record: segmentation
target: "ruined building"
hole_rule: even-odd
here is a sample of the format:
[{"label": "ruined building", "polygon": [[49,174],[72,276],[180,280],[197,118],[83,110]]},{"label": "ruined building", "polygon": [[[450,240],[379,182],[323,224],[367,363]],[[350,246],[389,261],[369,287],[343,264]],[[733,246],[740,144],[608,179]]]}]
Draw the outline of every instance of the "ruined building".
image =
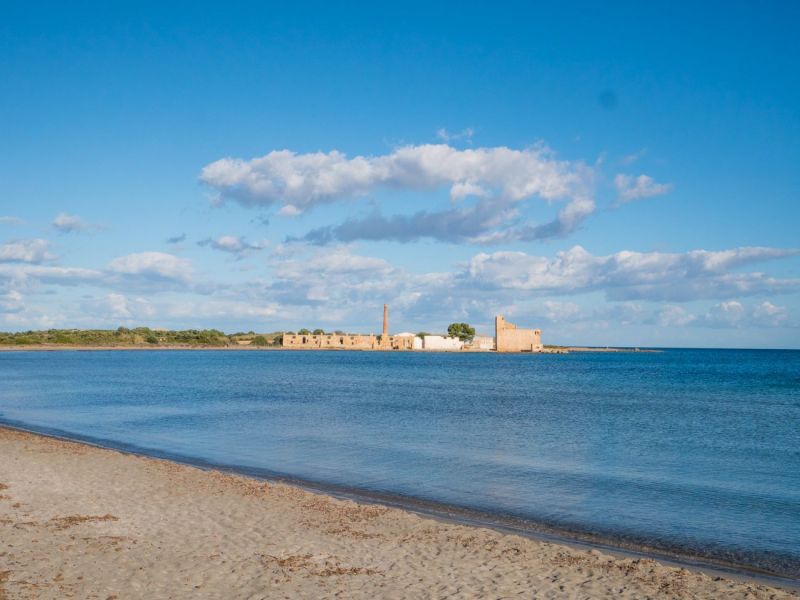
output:
[{"label": "ruined building", "polygon": [[541,340],[541,330],[537,329],[520,329],[508,322],[501,315],[497,315],[495,320],[496,330],[495,340],[496,340],[496,352],[540,352],[544,349]]},{"label": "ruined building", "polygon": [[[458,351],[465,349],[465,343],[456,338],[434,335],[426,335],[423,339],[411,333],[403,333],[396,335],[389,335],[389,320],[388,305],[384,304],[382,333],[378,335],[372,334],[284,334],[282,344],[284,348],[309,349],[389,350],[413,350]],[[496,337],[476,336],[466,348],[473,351],[522,352],[541,352],[543,348],[540,329],[521,329],[506,321],[499,314],[496,318]]]},{"label": "ruined building", "polygon": [[412,350],[414,337],[404,336],[389,336],[388,311],[388,305],[384,304],[384,308],[382,333],[379,337],[373,334],[364,335],[338,334],[307,335],[295,334],[284,334],[282,345],[287,348],[308,349],[340,349],[363,350]]}]

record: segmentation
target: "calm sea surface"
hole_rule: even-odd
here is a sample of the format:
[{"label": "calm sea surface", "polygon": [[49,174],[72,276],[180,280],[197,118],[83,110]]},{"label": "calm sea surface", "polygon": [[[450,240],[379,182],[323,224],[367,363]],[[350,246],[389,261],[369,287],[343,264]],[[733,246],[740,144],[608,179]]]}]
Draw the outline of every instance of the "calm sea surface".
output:
[{"label": "calm sea surface", "polygon": [[281,351],[269,352],[182,351],[0,352],[0,418],[5,422],[164,455],[234,467],[253,474],[278,474],[346,488],[419,499],[618,543],[715,558],[800,578],[800,351],[669,350],[661,353],[534,355]]}]

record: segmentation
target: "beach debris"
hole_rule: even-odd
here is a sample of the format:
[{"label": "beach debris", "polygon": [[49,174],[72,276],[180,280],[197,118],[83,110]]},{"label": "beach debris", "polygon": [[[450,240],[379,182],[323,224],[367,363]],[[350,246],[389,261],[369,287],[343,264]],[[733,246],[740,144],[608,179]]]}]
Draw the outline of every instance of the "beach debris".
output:
[{"label": "beach debris", "polygon": [[283,570],[291,573],[298,572],[304,572],[317,577],[327,577],[349,575],[374,575],[380,573],[376,570],[365,567],[351,566],[341,562],[334,556],[317,556],[308,553],[295,555],[279,556],[264,554],[259,555],[263,564],[274,563]]},{"label": "beach debris", "polygon": [[118,517],[109,514],[99,516],[89,515],[73,515],[62,517],[54,517],[49,521],[56,529],[61,530],[69,528],[80,524],[92,522],[98,522],[117,521]]}]

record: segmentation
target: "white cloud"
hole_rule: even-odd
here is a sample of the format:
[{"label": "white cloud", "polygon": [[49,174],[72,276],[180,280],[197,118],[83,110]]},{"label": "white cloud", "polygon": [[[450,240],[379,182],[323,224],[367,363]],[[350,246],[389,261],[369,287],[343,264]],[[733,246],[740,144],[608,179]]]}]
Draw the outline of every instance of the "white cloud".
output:
[{"label": "white cloud", "polygon": [[[532,256],[520,253],[479,254],[468,264],[451,271],[415,273],[399,267],[382,258],[357,254],[352,247],[338,246],[322,249],[306,246],[290,246],[270,255],[268,263],[272,276],[234,284],[199,286],[191,275],[191,262],[172,255],[152,252],[118,257],[104,270],[21,263],[0,265],[0,323],[19,328],[73,325],[90,326],[132,323],[182,327],[255,328],[256,324],[275,329],[317,325],[369,332],[380,326],[380,306],[386,301],[392,306],[392,323],[407,329],[442,327],[454,320],[469,322],[490,334],[493,314],[508,314],[521,324],[544,327],[550,340],[557,342],[562,334],[602,341],[597,331],[637,327],[650,328],[659,340],[680,339],[687,333],[667,332],[671,329],[697,327],[735,330],[794,327],[785,308],[765,299],[749,305],[737,296],[764,294],[766,288],[781,291],[800,291],[800,280],[776,280],[759,273],[730,272],[752,262],[790,256],[798,252],[771,248],[743,248],[714,252],[700,250],[675,254],[622,252],[598,257],[579,247],[551,256]],[[696,300],[711,297],[718,303],[690,313],[686,306],[662,305],[661,300]],[[576,294],[594,295],[598,290],[614,301],[583,306],[564,296]],[[43,283],[56,286],[79,285],[107,290],[103,293],[78,291],[56,296]],[[742,293],[726,283],[730,277],[740,277],[751,286]],[[157,303],[149,294],[178,291],[180,295],[160,295]]]},{"label": "white cloud", "polygon": [[[219,201],[231,199],[248,206],[281,205],[281,214],[294,215],[323,204],[365,196],[381,188],[417,191],[448,188],[453,201],[475,196],[478,201],[475,206],[439,211],[425,211],[412,215],[383,216],[377,213],[363,220],[353,220],[336,227],[328,227],[312,231],[304,239],[316,243],[362,239],[392,239],[405,242],[425,236],[448,241],[471,240],[487,243],[512,240],[526,240],[563,235],[578,226],[596,208],[591,193],[593,170],[582,163],[557,160],[551,151],[542,146],[521,150],[499,147],[459,150],[444,143],[401,147],[386,155],[349,158],[338,151],[298,154],[287,150],[271,152],[264,156],[248,160],[226,158],[207,165],[199,179],[217,191]],[[519,216],[514,204],[537,196],[546,202],[563,201],[568,202],[552,222],[539,225],[513,222]]]},{"label": "white cloud", "polygon": [[119,320],[128,322],[149,320],[156,316],[157,310],[147,299],[140,297],[130,298],[124,294],[117,292],[111,292],[101,298],[89,300],[85,306],[97,317],[110,321]]},{"label": "white cloud", "polygon": [[622,202],[628,202],[640,199],[667,194],[672,188],[672,184],[664,184],[656,183],[652,177],[643,174],[636,177],[624,174],[617,174],[614,179],[614,183],[617,190],[619,200]]},{"label": "white cloud", "polygon": [[577,304],[570,302],[560,302],[548,300],[543,303],[546,310],[545,315],[548,320],[555,322],[574,319],[580,315],[581,310]]},{"label": "white cloud", "polygon": [[188,281],[191,275],[192,269],[191,261],[170,254],[159,252],[143,252],[131,254],[113,259],[109,264],[109,272],[128,275],[142,276],[146,278],[150,278],[180,281]]},{"label": "white cloud", "polygon": [[699,318],[698,323],[704,326],[727,328],[739,326],[746,317],[745,308],[741,302],[733,300],[729,300],[720,303],[712,307],[703,315]]},{"label": "white cloud", "polygon": [[27,285],[33,283],[42,283],[64,285],[75,285],[95,282],[101,279],[104,274],[100,271],[82,268],[25,264],[16,264],[6,265],[0,264],[0,281],[4,280],[15,282],[15,285]]},{"label": "white cloud", "polygon": [[458,201],[468,197],[486,197],[490,194],[484,188],[473,182],[467,181],[457,183],[452,186],[450,192],[450,198],[454,201]]},{"label": "white cloud", "polygon": [[119,318],[129,318],[133,315],[128,305],[127,299],[124,295],[117,293],[111,293],[106,296],[106,302],[111,312],[111,316]]},{"label": "white cloud", "polygon": [[663,307],[658,311],[657,320],[658,324],[662,327],[682,327],[687,325],[696,320],[696,317],[683,308],[675,305],[668,305]]},{"label": "white cloud", "polygon": [[473,257],[469,263],[466,275],[471,282],[484,288],[492,288],[569,293],[602,290],[612,299],[630,299],[691,300],[701,298],[788,292],[800,289],[800,280],[775,279],[760,273],[732,273],[729,269],[750,263],[797,255],[799,251],[770,248],[747,247],[717,252],[698,250],[685,253],[644,253],[625,251],[605,256],[593,256],[579,245],[567,251],[558,252],[554,258],[530,255],[520,252],[481,253]]},{"label": "white cloud", "polygon": [[83,219],[76,215],[72,215],[62,212],[55,217],[51,224],[58,231],[62,233],[83,232],[88,231],[96,227],[88,223]]},{"label": "white cloud", "polygon": [[266,247],[266,242],[247,242],[243,237],[239,236],[224,235],[215,239],[209,238],[200,241],[197,245],[204,246],[208,246],[214,249],[236,255],[237,258],[242,258],[255,251],[259,251]]},{"label": "white cloud", "polygon": [[263,302],[255,303],[240,301],[223,301],[210,300],[201,302],[187,303],[176,303],[164,308],[164,314],[170,318],[185,319],[192,319],[195,323],[198,318],[203,320],[238,319],[255,320],[260,321],[281,316],[283,312],[280,306],[270,302]]},{"label": "white cloud", "polygon": [[302,211],[293,205],[291,204],[285,204],[277,213],[282,216],[293,217],[302,214]]},{"label": "white cloud", "polygon": [[788,321],[789,315],[786,307],[777,306],[768,301],[764,301],[752,308],[752,320],[758,325],[776,327],[784,325]]},{"label": "white cloud", "polygon": [[28,239],[26,240],[13,240],[0,245],[0,263],[9,262],[17,262],[39,264],[48,261],[53,260],[57,257],[49,252],[50,242],[43,239]]},{"label": "white cloud", "polygon": [[309,280],[318,279],[324,277],[338,278],[354,275],[379,278],[387,276],[398,270],[387,261],[379,258],[351,254],[347,247],[338,247],[329,251],[319,252],[308,258],[294,258],[277,263],[275,271],[277,276],[282,279]]},{"label": "white cloud", "polygon": [[22,311],[24,307],[22,294],[16,290],[12,289],[0,294],[0,313],[14,313]]}]

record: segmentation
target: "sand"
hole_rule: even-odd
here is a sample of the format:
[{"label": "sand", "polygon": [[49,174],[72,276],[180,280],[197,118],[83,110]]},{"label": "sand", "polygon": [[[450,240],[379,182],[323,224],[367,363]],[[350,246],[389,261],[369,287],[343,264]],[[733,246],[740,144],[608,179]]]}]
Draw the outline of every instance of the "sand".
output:
[{"label": "sand", "polygon": [[464,525],[441,522],[398,509],[341,500],[282,484],[275,484],[0,428],[0,600],[23,598],[125,599],[130,598],[631,598],[799,598],[800,593],[751,582],[738,581],[665,565],[649,559],[616,558],[595,550],[586,550]]}]

